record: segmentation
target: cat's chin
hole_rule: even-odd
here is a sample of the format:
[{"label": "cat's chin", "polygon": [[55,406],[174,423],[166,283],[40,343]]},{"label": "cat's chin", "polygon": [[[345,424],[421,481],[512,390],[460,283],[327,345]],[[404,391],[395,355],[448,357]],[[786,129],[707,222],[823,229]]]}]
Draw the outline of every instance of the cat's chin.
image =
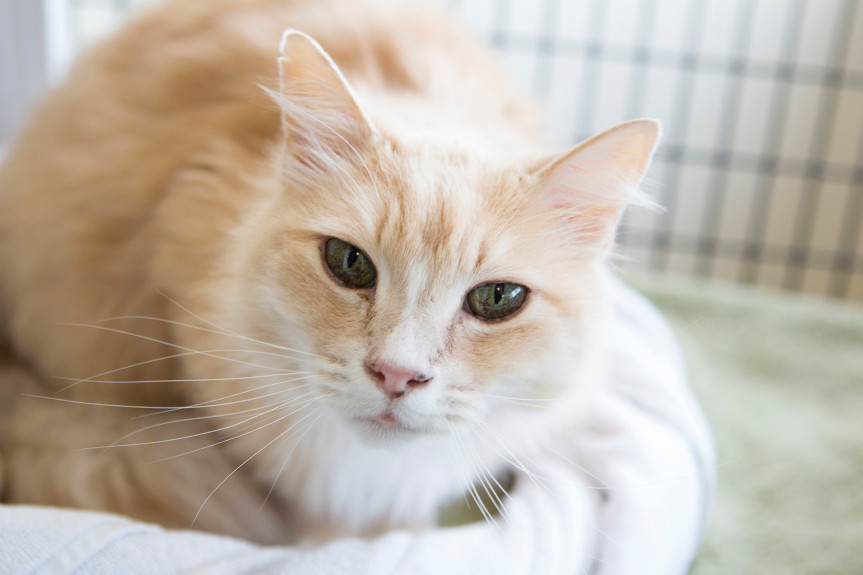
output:
[{"label": "cat's chin", "polygon": [[437,434],[431,431],[410,426],[393,414],[387,412],[373,417],[358,417],[350,419],[351,426],[361,441],[369,446],[394,447],[424,437]]}]

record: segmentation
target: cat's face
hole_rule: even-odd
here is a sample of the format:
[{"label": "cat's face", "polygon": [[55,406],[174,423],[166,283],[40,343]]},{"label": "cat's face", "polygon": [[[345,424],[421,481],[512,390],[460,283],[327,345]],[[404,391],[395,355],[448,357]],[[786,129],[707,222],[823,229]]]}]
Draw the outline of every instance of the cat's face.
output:
[{"label": "cat's face", "polygon": [[476,421],[498,406],[531,410],[532,401],[556,396],[572,380],[587,329],[602,304],[595,265],[548,237],[547,223],[529,199],[535,179],[512,170],[505,171],[435,150],[410,148],[397,151],[379,149],[368,156],[370,175],[354,166],[347,181],[324,178],[319,189],[287,190],[256,229],[266,234],[251,262],[249,294],[258,299],[258,311],[277,317],[266,337],[297,345],[296,330],[310,355],[301,363],[319,376],[309,380],[334,408],[364,432],[446,432],[453,425]]},{"label": "cat's face", "polygon": [[[300,350],[290,366],[310,375],[302,382],[324,404],[368,439],[447,433],[463,426],[480,425],[495,413],[510,410],[530,412],[579,387],[579,363],[600,331],[604,304],[603,263],[619,213],[646,165],[656,138],[655,124],[645,122],[618,129],[553,162],[504,161],[493,155],[494,145],[432,132],[412,134],[373,128],[328,62],[306,38],[297,35],[283,64],[283,97],[292,98],[289,82],[300,83],[303,97],[319,86],[323,97],[286,110],[288,137],[283,191],[241,231],[245,245],[237,306],[247,334]],[[329,107],[321,111],[319,101],[329,101]],[[593,173],[604,168],[611,176]],[[323,131],[318,117],[327,118]]]}]

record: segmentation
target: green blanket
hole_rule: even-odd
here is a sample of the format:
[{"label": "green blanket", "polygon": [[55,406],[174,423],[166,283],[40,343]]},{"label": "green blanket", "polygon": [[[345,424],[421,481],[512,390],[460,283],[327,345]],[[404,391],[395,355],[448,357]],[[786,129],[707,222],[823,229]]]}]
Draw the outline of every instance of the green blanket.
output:
[{"label": "green blanket", "polygon": [[719,484],[714,516],[704,545],[692,571],[692,575],[806,574],[863,575],[863,308],[834,302],[813,301],[797,296],[766,294],[724,285],[641,278],[630,282],[652,299],[672,324],[686,355],[693,387],[715,432],[719,456]]}]

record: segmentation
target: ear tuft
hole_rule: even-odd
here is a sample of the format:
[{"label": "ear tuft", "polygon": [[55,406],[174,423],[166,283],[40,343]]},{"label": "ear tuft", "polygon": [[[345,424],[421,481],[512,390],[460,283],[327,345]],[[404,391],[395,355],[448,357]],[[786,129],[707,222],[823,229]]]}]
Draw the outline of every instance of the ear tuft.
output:
[{"label": "ear tuft", "polygon": [[320,169],[325,168],[336,156],[346,160],[361,147],[374,131],[362,109],[354,92],[334,62],[318,43],[309,36],[296,30],[286,30],[283,35],[280,49],[282,55],[279,59],[280,77],[280,89],[277,98],[282,110],[283,123],[290,150],[299,161]]},{"label": "ear tuft", "polygon": [[638,197],[638,186],[648,167],[660,136],[660,123],[651,119],[640,119],[619,125],[588,140],[546,165],[539,173],[539,197],[546,207],[560,215],[564,223],[564,230],[576,243],[606,250],[611,246],[616,226],[625,207]]}]

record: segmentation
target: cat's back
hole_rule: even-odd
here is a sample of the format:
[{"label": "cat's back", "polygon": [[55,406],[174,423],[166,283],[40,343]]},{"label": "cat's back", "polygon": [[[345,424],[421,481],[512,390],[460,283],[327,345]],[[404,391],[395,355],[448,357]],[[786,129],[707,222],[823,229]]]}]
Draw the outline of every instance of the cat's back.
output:
[{"label": "cat's back", "polygon": [[[223,139],[261,156],[277,138],[281,129],[278,108],[263,88],[277,88],[279,44],[284,29],[295,28],[315,37],[362,95],[382,93],[415,95],[434,105],[457,111],[463,119],[493,125],[503,119],[523,127],[533,118],[521,98],[502,80],[489,56],[445,16],[423,3],[400,0],[166,0],[147,11],[110,39],[94,46],[73,68],[67,81],[45,100],[11,150],[8,164],[0,174],[0,202],[24,189],[51,190],[62,197],[83,183],[95,198],[115,201],[135,197],[136,188],[151,197],[172,170],[215,140]],[[63,178],[61,189],[47,182]],[[115,177],[124,180],[120,195]]]},{"label": "cat's back", "polygon": [[[353,86],[366,91],[389,91],[415,93],[436,102],[451,100],[464,110],[481,115],[508,115],[515,123],[524,119],[524,103],[510,91],[487,54],[445,16],[424,3],[401,0],[165,0],[136,19],[115,36],[91,49],[72,71],[70,81],[60,88],[34,118],[35,129],[50,129],[55,135],[82,138],[90,145],[92,136],[135,126],[153,143],[161,135],[184,140],[225,131],[251,145],[261,138],[271,140],[279,128],[277,109],[260,87],[276,87],[278,47],[283,30],[293,27],[315,38],[340,67]],[[163,126],[166,134],[148,133]]]}]

